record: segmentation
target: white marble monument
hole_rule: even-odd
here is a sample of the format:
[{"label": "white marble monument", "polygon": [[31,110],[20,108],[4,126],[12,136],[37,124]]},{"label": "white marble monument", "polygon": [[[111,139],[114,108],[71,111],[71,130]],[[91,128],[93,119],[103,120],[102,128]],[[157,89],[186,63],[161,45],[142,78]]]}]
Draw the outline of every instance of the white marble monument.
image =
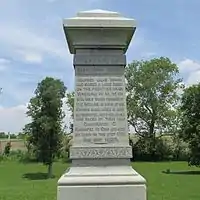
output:
[{"label": "white marble monument", "polygon": [[75,72],[75,96],[74,121],[73,144],[70,151],[70,157],[72,160],[72,165],[61,177],[58,182],[57,195],[57,200],[146,200],[146,184],[145,179],[132,168],[130,164],[130,159],[132,156],[132,151],[129,145],[126,103],[124,68],[126,64],[126,52],[136,28],[135,20],[129,18],[125,18],[118,13],[114,12],[99,10],[93,10],[91,11],[79,12],[75,18],[64,19],[63,26],[70,52],[74,57],[73,61]]}]

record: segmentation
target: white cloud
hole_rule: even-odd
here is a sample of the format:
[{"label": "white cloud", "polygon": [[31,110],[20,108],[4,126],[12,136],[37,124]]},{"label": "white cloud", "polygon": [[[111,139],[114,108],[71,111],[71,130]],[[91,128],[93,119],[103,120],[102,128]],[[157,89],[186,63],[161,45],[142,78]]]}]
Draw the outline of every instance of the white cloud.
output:
[{"label": "white cloud", "polygon": [[4,58],[0,58],[0,66],[2,64],[3,65],[11,63],[10,62],[10,61]]},{"label": "white cloud", "polygon": [[[27,104],[23,104],[25,105],[20,105],[13,107],[6,108],[4,107],[0,107],[0,132],[3,131],[7,132],[16,133],[22,130],[25,124],[29,123],[31,119],[26,116],[27,107]],[[64,99],[63,111],[65,112],[64,124],[69,128],[69,123],[71,119],[71,112],[70,112],[66,103],[66,99]],[[69,130],[68,128],[67,130]]]},{"label": "white cloud", "polygon": [[23,126],[29,121],[25,114],[26,110],[26,105],[19,105],[15,107],[5,108],[1,107],[0,110],[0,131],[13,132],[20,131]]},{"label": "white cloud", "polygon": [[195,84],[200,82],[200,63],[197,62],[190,59],[185,59],[178,63],[179,68],[180,72],[183,76],[186,76],[185,80],[186,86],[191,86],[189,85]]},{"label": "white cloud", "polygon": [[188,87],[189,86],[193,84],[196,84],[200,82],[200,68],[199,70],[195,72],[190,74],[188,78],[186,84],[187,82]]},{"label": "white cloud", "polygon": [[190,73],[195,71],[200,70],[200,64],[190,59],[187,59],[183,60],[178,64],[180,72],[186,73]]},{"label": "white cloud", "polygon": [[63,37],[63,41],[58,39],[53,38],[38,32],[32,31],[26,27],[22,27],[14,25],[8,24],[4,24],[0,23],[1,28],[0,35],[0,43],[8,48],[13,53],[16,58],[19,54],[19,52],[23,52],[20,56],[24,55],[25,62],[31,58],[26,56],[34,53],[34,57],[35,59],[37,54],[37,60],[38,60],[40,56],[40,60],[41,60],[44,54],[51,55],[49,56],[65,59],[65,60],[69,58],[67,50],[66,45]]},{"label": "white cloud", "polygon": [[18,51],[19,55],[23,58],[22,59],[29,63],[42,63],[43,59],[43,58],[42,54],[37,53],[33,52],[25,51]]},{"label": "white cloud", "polygon": [[127,56],[128,62],[132,62],[132,59],[149,59],[153,57],[157,54],[156,52],[157,48],[157,44],[155,41],[149,40],[148,35],[145,29],[139,29],[139,30],[135,32],[130,44],[127,52]]},{"label": "white cloud", "polygon": [[0,71],[4,71],[6,68],[6,66],[5,65],[1,65],[0,63]]},{"label": "white cloud", "polygon": [[10,61],[4,58],[0,58],[0,71],[3,71],[7,69],[8,64],[10,64]]}]

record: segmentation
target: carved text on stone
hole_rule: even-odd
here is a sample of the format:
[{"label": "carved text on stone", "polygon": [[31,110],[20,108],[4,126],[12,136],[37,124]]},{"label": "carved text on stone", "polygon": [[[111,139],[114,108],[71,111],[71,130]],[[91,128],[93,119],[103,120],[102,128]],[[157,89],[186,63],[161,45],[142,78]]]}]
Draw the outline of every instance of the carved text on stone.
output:
[{"label": "carved text on stone", "polygon": [[[82,145],[95,144],[113,144],[126,143],[128,139],[127,134],[127,126],[125,92],[125,83],[123,74],[121,70],[117,71],[119,67],[115,67],[115,72],[119,73],[120,76],[96,76],[87,76],[87,73],[82,76],[76,76],[76,92],[74,116],[74,137],[75,141]],[[79,73],[88,72],[86,68],[86,71],[83,66],[77,66],[76,68]],[[96,68],[91,66],[90,66],[89,73]],[[108,69],[104,69],[101,71],[105,71]]]}]

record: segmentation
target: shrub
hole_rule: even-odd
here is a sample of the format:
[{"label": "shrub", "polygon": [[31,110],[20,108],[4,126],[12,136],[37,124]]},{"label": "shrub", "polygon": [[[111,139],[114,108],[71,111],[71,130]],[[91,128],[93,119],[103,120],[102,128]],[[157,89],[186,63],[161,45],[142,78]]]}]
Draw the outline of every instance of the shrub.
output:
[{"label": "shrub", "polygon": [[37,159],[35,154],[27,151],[24,152],[20,155],[18,157],[18,161],[20,162],[27,163],[31,163],[38,162],[38,159]]},{"label": "shrub", "polygon": [[[189,153],[188,144],[177,138],[172,135],[172,136],[167,135],[159,138],[156,138],[155,150],[154,161],[172,161],[170,160],[177,161],[187,161]],[[148,138],[139,138],[136,140],[135,138],[133,142],[132,141],[133,149],[133,160],[144,161],[153,161],[150,152],[150,139]]]},{"label": "shrub", "polygon": [[20,150],[16,150],[14,151],[10,151],[9,156],[3,156],[6,157],[2,160],[12,160],[21,162],[26,163],[37,162],[37,160],[34,154],[32,154],[29,152]]},{"label": "shrub", "polygon": [[133,149],[133,158],[134,160],[145,161],[152,161],[153,158],[154,162],[155,161],[169,160],[170,159],[170,155],[172,155],[172,151],[167,145],[161,138],[156,138],[155,141],[154,157],[152,158],[151,149],[151,139],[149,138],[139,138],[139,140],[134,144]]},{"label": "shrub", "polygon": [[4,149],[4,153],[7,157],[10,153],[11,147],[11,142],[7,142],[7,144],[6,144]]},{"label": "shrub", "polygon": [[69,162],[70,160],[69,156],[70,154],[70,149],[72,142],[72,137],[68,135],[66,135],[63,140],[63,145],[61,149],[60,148],[59,157],[64,162]]},{"label": "shrub", "polygon": [[4,155],[2,154],[0,154],[0,161],[1,163],[4,159]]}]

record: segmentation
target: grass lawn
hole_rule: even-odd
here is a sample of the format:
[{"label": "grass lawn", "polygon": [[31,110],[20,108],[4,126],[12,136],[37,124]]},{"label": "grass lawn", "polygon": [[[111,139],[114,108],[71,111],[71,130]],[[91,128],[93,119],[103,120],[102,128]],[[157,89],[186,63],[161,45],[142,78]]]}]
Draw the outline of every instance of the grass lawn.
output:
[{"label": "grass lawn", "polygon": [[[192,167],[188,167],[187,163],[183,162],[161,163],[147,163],[133,163],[134,169],[143,175],[147,180],[148,200],[200,200],[200,172],[198,168]],[[16,162],[10,161],[5,162],[0,162],[0,200],[56,200],[56,194],[57,180],[66,169],[68,164],[58,163],[54,163],[54,173],[56,178],[48,180],[45,179],[46,167],[40,164],[21,164]],[[165,169],[170,168],[171,172],[170,174],[161,173]]]},{"label": "grass lawn", "polygon": [[[186,162],[163,162],[159,163],[134,163],[133,165],[134,169],[144,176],[147,180],[148,200],[200,200],[200,169],[195,167],[189,167]],[[171,173],[167,174],[162,172],[164,170],[170,169]]]}]

